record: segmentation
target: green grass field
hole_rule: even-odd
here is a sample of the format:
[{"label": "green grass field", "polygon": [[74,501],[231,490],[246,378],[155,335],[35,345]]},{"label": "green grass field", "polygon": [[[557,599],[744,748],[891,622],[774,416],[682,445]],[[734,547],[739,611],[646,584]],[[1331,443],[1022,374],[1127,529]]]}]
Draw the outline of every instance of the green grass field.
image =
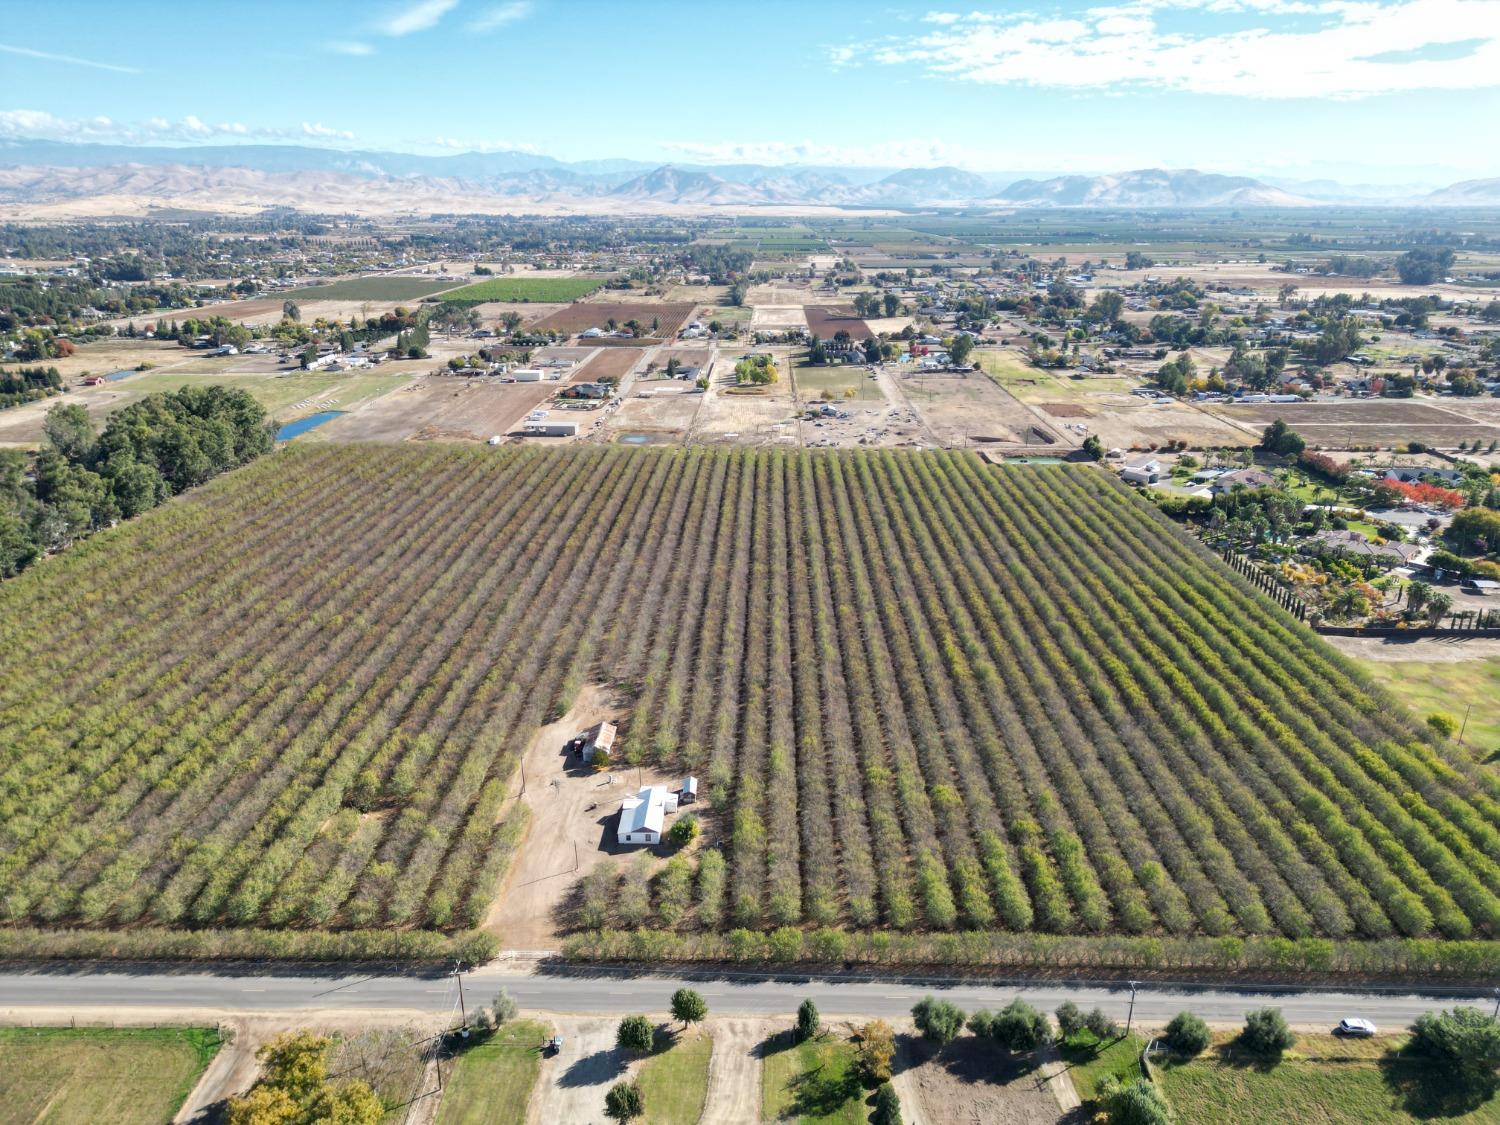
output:
[{"label": "green grass field", "polygon": [[[287,372],[283,374],[215,374],[195,373],[179,374],[165,371],[142,374],[113,385],[133,396],[120,405],[152,393],[177,390],[185,386],[216,386],[245,390],[266,407],[268,413],[282,422],[316,409],[350,409],[385,394],[409,381],[410,376],[370,373]],[[317,402],[301,408],[297,405],[314,396],[320,396]]]},{"label": "green grass field", "polygon": [[218,1033],[198,1028],[118,1029],[0,1029],[0,1125],[72,1125],[84,1122],[117,1125],[157,1125],[172,1118],[220,1047]]},{"label": "green grass field", "polygon": [[703,1111],[707,1092],[709,1065],[713,1045],[711,1036],[699,1030],[685,1033],[672,1046],[666,1046],[644,1062],[638,1076],[647,1109],[646,1118],[655,1125],[695,1125]]},{"label": "green grass field", "polygon": [[842,1125],[860,1125],[867,1121],[866,1096],[858,1074],[857,1051],[852,1043],[830,1036],[793,1044],[789,1032],[777,1037],[771,1044],[762,1068],[762,1119],[766,1121],[824,1122]]},{"label": "green grass field", "polygon": [[344,279],[327,284],[310,286],[277,294],[280,298],[297,301],[335,300],[410,301],[456,286],[456,282],[418,276],[376,276]]},{"label": "green grass field", "polygon": [[1097,1041],[1089,1032],[1080,1032],[1069,1040],[1061,1049],[1064,1060],[1069,1066],[1068,1073],[1081,1100],[1087,1104],[1096,1098],[1100,1087],[1111,1075],[1124,1080],[1139,1075],[1139,1055],[1145,1044],[1134,1035],[1108,1043],[1101,1049],[1097,1049]]},{"label": "green grass field", "polygon": [[520,302],[569,302],[588,295],[602,287],[604,280],[599,278],[516,278],[500,277],[477,282],[443,294],[443,300],[479,303],[493,301]]},{"label": "green grass field", "polygon": [[442,1098],[437,1117],[438,1125],[521,1125],[526,1119],[528,1104],[540,1070],[539,1045],[550,1032],[548,1027],[536,1021],[522,1020],[508,1022],[488,1040],[463,1052],[455,1061]]},{"label": "green grass field", "polygon": [[1500,750],[1500,656],[1486,659],[1446,662],[1396,661],[1362,661],[1362,665],[1370,675],[1422,718],[1434,712],[1443,712],[1462,722],[1467,708],[1471,707],[1463,742],[1482,758]]},{"label": "green grass field", "polygon": [[1190,1062],[1166,1064],[1155,1068],[1159,1085],[1181,1122],[1215,1122],[1219,1125],[1281,1125],[1288,1122],[1316,1122],[1320,1125],[1374,1125],[1439,1119],[1449,1123],[1500,1122],[1500,1101],[1472,1094],[1424,1061],[1391,1057],[1370,1059],[1289,1058],[1271,1068],[1207,1056]]},{"label": "green grass field", "polygon": [[863,366],[847,365],[843,366],[797,366],[793,373],[797,387],[805,399],[818,399],[825,389],[831,391],[837,400],[844,400],[846,389],[855,388],[855,400],[877,402],[884,399],[877,380]]}]

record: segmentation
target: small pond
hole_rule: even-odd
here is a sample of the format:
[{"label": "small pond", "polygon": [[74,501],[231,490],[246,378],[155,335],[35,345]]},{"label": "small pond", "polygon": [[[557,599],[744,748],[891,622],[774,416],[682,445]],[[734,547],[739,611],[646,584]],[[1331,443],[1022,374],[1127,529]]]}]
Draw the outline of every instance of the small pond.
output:
[{"label": "small pond", "polygon": [[283,425],[277,432],[275,436],[275,441],[289,441],[325,423],[343,415],[345,411],[328,410],[313,413]]}]

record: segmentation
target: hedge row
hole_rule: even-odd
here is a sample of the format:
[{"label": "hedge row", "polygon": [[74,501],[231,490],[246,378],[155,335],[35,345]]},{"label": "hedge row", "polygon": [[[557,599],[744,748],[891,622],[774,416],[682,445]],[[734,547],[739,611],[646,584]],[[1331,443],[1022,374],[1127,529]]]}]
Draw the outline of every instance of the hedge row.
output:
[{"label": "hedge row", "polygon": [[432,931],[353,930],[349,931],[284,931],[260,929],[191,931],[150,928],[121,932],[23,928],[0,930],[0,960],[78,960],[199,961],[270,960],[312,962],[390,961],[412,963],[480,963],[495,957],[499,944],[493,935],[473,931],[450,936]]},{"label": "hedge row", "polygon": [[579,962],[670,961],[765,963],[846,963],[889,966],[972,966],[1018,968],[1031,971],[1056,969],[1298,974],[1423,977],[1491,981],[1500,970],[1500,942],[1400,939],[1364,942],[1266,937],[1090,937],[995,932],[905,933],[886,931],[852,932],[828,928],[810,931],[785,926],[767,933],[740,929],[722,933],[679,934],[652,930],[598,930],[571,936],[563,942],[563,957]]}]

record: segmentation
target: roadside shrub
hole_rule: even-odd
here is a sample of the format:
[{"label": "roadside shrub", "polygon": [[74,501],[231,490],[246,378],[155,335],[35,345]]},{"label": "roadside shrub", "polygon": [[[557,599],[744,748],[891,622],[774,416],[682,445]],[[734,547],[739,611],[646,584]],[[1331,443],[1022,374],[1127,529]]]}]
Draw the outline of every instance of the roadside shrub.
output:
[{"label": "roadside shrub", "polygon": [[1500,1065],[1500,1022],[1476,1008],[1461,1007],[1437,1013],[1425,1013],[1413,1023],[1408,1047],[1411,1051],[1443,1061],[1472,1078],[1493,1078],[1494,1069]]},{"label": "roadside shrub", "polygon": [[816,1037],[820,1031],[820,1018],[818,1010],[812,999],[805,999],[799,1006],[796,1019],[796,1030],[797,1038],[803,1041]]},{"label": "roadside shrub", "polygon": [[668,832],[668,839],[671,844],[677,847],[685,847],[698,837],[701,831],[699,819],[695,815],[689,814],[678,819]]},{"label": "roadside shrub", "polygon": [[674,1018],[685,1024],[701,1022],[707,1016],[708,1008],[701,994],[691,989],[684,988],[676,990],[671,999],[670,1009]]},{"label": "roadside shrub", "polygon": [[1117,1039],[1122,1035],[1121,1027],[1098,1006],[1089,1012],[1084,1021],[1084,1027],[1101,1041]]},{"label": "roadside shrub", "polygon": [[1024,1052],[1033,1050],[1051,1041],[1051,1028],[1046,1015],[1017,997],[993,1018],[990,1025],[990,1035],[997,1043],[1011,1051]]},{"label": "roadside shrub", "polygon": [[1450,738],[1456,733],[1459,724],[1454,716],[1440,712],[1434,712],[1427,715],[1425,719],[1426,726],[1442,738]]},{"label": "roadside shrub", "polygon": [[912,1012],[915,1024],[925,1038],[940,1048],[952,1041],[964,1026],[964,1013],[955,1005],[948,1001],[927,996],[913,1007]]},{"label": "roadside shrub", "polygon": [[1280,1010],[1275,1008],[1262,1008],[1247,1013],[1245,1026],[1238,1039],[1239,1044],[1246,1050],[1256,1054],[1271,1057],[1278,1057],[1295,1043],[1295,1035],[1290,1031]]},{"label": "roadside shrub", "polygon": [[1170,1109],[1152,1083],[1141,1080],[1122,1083],[1118,1077],[1110,1075],[1100,1087],[1100,1102],[1111,1125],[1170,1125],[1173,1119]]},{"label": "roadside shrub", "polygon": [[1066,1001],[1055,1010],[1055,1017],[1057,1022],[1059,1035],[1066,1039],[1085,1027],[1085,1018],[1080,1009],[1071,1001]]},{"label": "roadside shrub", "polygon": [[1164,1038],[1174,1052],[1191,1056],[1195,1056],[1206,1050],[1210,1043],[1210,1035],[1206,1023],[1194,1013],[1183,1011],[1171,1020],[1165,1029]]},{"label": "roadside shrub", "polygon": [[649,1053],[653,1047],[654,1037],[654,1029],[649,1019],[643,1015],[633,1015],[622,1018],[617,1029],[617,1045],[620,1049],[642,1053]]}]

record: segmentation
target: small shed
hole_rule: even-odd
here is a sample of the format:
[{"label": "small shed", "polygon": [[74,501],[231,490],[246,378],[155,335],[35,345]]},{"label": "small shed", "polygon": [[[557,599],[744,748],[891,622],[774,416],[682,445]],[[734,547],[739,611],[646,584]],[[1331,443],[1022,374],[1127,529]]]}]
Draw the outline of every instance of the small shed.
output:
[{"label": "small shed", "polygon": [[607,755],[612,754],[617,731],[615,724],[606,721],[602,721],[588,730],[581,737],[582,742],[581,751],[585,763],[591,762],[597,753],[602,751]]},{"label": "small shed", "polygon": [[698,796],[698,779],[693,776],[689,776],[684,779],[680,792],[680,803],[685,804],[694,803]]}]

